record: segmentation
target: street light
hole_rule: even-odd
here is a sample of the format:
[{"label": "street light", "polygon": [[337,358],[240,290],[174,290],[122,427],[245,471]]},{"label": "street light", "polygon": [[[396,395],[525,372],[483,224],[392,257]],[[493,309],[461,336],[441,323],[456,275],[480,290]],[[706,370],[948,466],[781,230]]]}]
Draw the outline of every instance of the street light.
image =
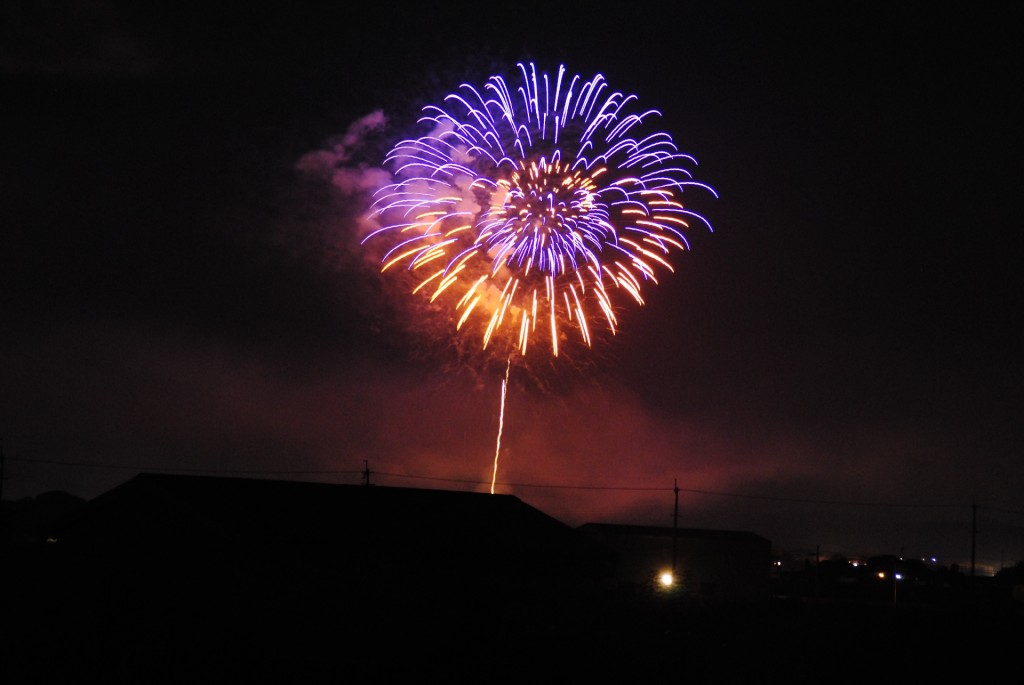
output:
[{"label": "street light", "polygon": [[667,589],[673,586],[675,582],[674,574],[670,571],[663,571],[659,574],[658,579],[660,584],[663,588]]}]

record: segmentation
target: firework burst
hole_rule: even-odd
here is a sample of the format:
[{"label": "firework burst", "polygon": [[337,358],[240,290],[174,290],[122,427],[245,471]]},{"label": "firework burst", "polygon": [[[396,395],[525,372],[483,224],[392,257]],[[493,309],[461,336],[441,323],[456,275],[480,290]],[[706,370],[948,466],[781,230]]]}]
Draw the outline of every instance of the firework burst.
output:
[{"label": "firework burst", "polygon": [[643,289],[664,272],[672,272],[671,256],[690,247],[684,234],[693,222],[712,228],[705,218],[684,205],[683,194],[692,187],[718,197],[713,189],[691,177],[696,160],[679,152],[670,134],[658,131],[645,133],[657,110],[634,111],[637,96],[610,91],[602,74],[585,81],[561,67],[553,77],[530,64],[518,64],[521,81],[514,89],[502,76],[491,76],[481,89],[465,84],[444,99],[444,106],[426,106],[420,121],[431,129],[423,136],[398,142],[387,156],[395,181],[376,192],[370,215],[380,225],[362,241],[383,241],[382,271],[406,270],[414,293],[448,308],[456,331],[478,337],[481,346],[503,356],[539,348],[555,357],[571,339],[591,347],[597,329],[616,333],[618,299],[643,305]]}]

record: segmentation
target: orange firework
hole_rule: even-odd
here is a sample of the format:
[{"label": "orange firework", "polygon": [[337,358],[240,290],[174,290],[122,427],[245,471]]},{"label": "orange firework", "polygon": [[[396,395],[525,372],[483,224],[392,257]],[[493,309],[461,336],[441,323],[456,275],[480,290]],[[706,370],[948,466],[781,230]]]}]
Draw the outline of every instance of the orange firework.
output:
[{"label": "orange firework", "polygon": [[713,189],[692,179],[693,157],[679,153],[671,137],[664,132],[642,133],[657,111],[630,112],[637,97],[605,92],[608,85],[601,74],[584,81],[578,76],[567,77],[564,66],[553,79],[530,64],[519,64],[522,83],[514,92],[502,76],[492,76],[481,90],[467,84],[445,98],[445,107],[427,106],[421,119],[432,128],[426,135],[397,143],[388,156],[396,181],[378,191],[371,213],[380,226],[363,240],[388,241],[381,270],[406,269],[413,279],[413,293],[451,308],[456,331],[478,336],[482,347],[503,355],[515,351],[525,357],[535,336],[547,341],[543,348],[556,357],[570,335],[590,348],[595,337],[594,321],[613,335],[617,329],[616,304],[621,296],[642,306],[644,286],[657,283],[659,272],[673,272],[672,254],[689,248],[684,234],[693,219],[711,229],[709,221],[683,204],[683,193],[693,187],[716,196]]}]

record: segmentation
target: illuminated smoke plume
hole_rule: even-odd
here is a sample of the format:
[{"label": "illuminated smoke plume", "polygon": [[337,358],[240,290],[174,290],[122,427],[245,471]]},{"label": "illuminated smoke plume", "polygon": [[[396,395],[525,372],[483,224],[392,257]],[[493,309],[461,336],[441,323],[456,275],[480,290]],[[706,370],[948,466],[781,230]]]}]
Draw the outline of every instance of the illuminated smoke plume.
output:
[{"label": "illuminated smoke plume", "polygon": [[344,134],[328,141],[328,149],[318,150],[305,154],[296,165],[296,169],[303,174],[319,177],[329,182],[345,196],[353,196],[362,193],[370,193],[391,182],[391,175],[382,169],[361,164],[356,161],[367,136],[383,129],[387,123],[384,115],[379,109],[353,122]]}]

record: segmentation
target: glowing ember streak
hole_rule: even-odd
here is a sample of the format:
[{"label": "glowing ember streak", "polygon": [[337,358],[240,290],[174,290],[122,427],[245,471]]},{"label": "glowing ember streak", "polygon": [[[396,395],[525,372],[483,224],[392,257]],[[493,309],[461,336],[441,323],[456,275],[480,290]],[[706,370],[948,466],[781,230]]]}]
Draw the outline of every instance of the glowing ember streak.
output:
[{"label": "glowing ember streak", "polygon": [[[646,125],[661,114],[655,110],[631,112],[637,96],[611,91],[600,73],[589,80],[567,74],[563,65],[554,76],[520,63],[521,85],[513,87],[501,76],[491,76],[481,89],[467,83],[444,99],[444,106],[427,106],[420,121],[432,127],[425,135],[396,143],[388,156],[396,181],[377,192],[370,214],[381,226],[363,240],[386,240],[382,271],[404,265],[417,284],[412,290],[452,310],[457,332],[480,336],[483,347],[503,356],[515,350],[525,358],[528,349],[547,349],[557,357],[570,329],[588,348],[597,329],[592,319],[596,316],[613,336],[617,328],[615,305],[617,293],[643,306],[642,286],[656,283],[657,270],[672,271],[671,254],[690,247],[683,233],[692,218],[712,229],[706,218],[683,205],[686,190],[716,191],[692,178],[693,157],[679,153],[673,139],[665,132],[643,133]],[[546,345],[527,345],[536,331],[551,338]],[[537,327],[539,311],[551,322]]]},{"label": "glowing ember streak", "polygon": [[499,418],[499,423],[494,461],[492,480],[490,493],[494,495],[500,449],[502,432],[504,421],[504,415],[506,392],[511,362],[511,357],[509,357],[505,378],[502,383],[501,400]]}]

